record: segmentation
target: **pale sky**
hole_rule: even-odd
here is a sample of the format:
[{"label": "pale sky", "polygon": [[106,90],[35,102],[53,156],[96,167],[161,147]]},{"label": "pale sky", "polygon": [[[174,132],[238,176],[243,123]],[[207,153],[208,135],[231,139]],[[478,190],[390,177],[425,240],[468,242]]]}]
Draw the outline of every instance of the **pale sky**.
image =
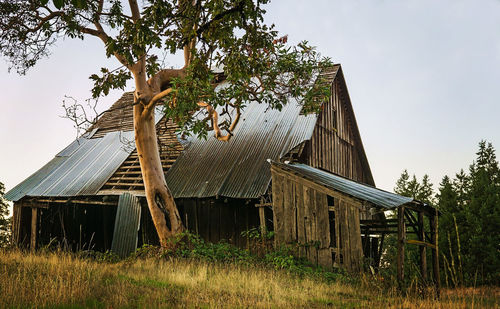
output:
[{"label": "pale sky", "polygon": [[[480,139],[491,141],[497,150],[500,145],[500,0],[332,0],[326,1],[308,0],[275,0],[268,7],[268,18],[282,34],[288,34],[290,43],[307,40],[326,56],[342,66],[366,152],[377,186],[392,192],[396,180],[404,169],[421,177],[428,173],[436,189],[443,175],[452,176],[462,168],[467,168],[474,158]],[[1,105],[0,124],[0,180],[8,190],[39,169],[75,138],[76,133],[70,121],[59,117],[64,113],[61,105],[65,95],[70,95],[82,101],[90,96],[91,83],[88,77],[104,66],[116,67],[117,61],[105,59],[102,43],[93,37],[84,41],[67,39],[54,45],[50,58],[43,60],[25,76],[19,76],[14,72],[8,73],[5,59],[0,60]],[[101,100],[100,110],[106,109],[121,95],[121,91],[116,91]],[[182,63],[180,56],[168,59],[170,65]]]}]

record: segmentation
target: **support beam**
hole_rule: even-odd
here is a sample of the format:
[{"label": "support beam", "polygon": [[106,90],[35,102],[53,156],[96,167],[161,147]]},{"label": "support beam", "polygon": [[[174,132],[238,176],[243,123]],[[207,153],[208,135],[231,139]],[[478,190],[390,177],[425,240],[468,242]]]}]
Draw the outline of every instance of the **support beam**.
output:
[{"label": "support beam", "polygon": [[432,241],[436,248],[432,250],[432,257],[433,269],[434,281],[436,289],[436,292],[439,298],[440,288],[440,284],[439,265],[439,261],[438,238],[438,214],[436,209],[436,214],[432,216],[429,217],[430,221],[431,235]]},{"label": "support beam", "polygon": [[31,251],[35,251],[36,247],[37,237],[37,230],[38,212],[38,208],[34,207],[32,208],[31,225],[31,232],[30,247]]},{"label": "support beam", "polygon": [[18,202],[17,203],[15,202],[13,206],[13,212],[11,229],[13,242],[17,247],[20,243],[20,235],[21,223],[21,219],[22,207],[21,209],[22,204]]},{"label": "support beam", "polygon": [[406,237],[406,229],[405,222],[404,218],[405,206],[398,207],[398,241],[397,248],[398,246],[397,265],[397,277],[400,287],[402,287],[404,283],[404,249]]},{"label": "support beam", "polygon": [[261,236],[264,237],[264,236],[267,232],[265,216],[265,211],[264,207],[259,207],[258,212],[259,210],[260,228],[261,232]]},{"label": "support beam", "polygon": [[[427,280],[427,261],[426,254],[427,246],[419,246],[420,260],[420,270],[422,278],[422,279],[425,283]],[[424,217],[424,213],[419,211],[418,215],[418,219],[419,233],[418,237],[420,241],[425,242],[425,234]]]}]

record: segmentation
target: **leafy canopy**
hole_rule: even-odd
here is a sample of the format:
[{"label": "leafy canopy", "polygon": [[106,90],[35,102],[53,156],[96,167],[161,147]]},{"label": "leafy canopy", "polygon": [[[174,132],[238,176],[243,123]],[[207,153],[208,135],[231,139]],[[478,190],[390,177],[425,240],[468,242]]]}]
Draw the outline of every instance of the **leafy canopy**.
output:
[{"label": "leafy canopy", "polygon": [[[0,50],[18,73],[23,74],[43,57],[48,56],[50,46],[63,37],[82,39],[89,35],[98,37],[104,42],[106,57],[116,57],[122,66],[112,69],[106,67],[89,77],[95,82],[91,93],[94,98],[107,94],[112,89],[124,89],[128,80],[134,78],[136,85],[142,77],[139,64],[143,64],[150,85],[157,83],[157,91],[173,88],[164,99],[167,115],[189,130],[204,135],[209,128],[207,118],[193,117],[195,111],[200,110],[199,102],[205,102],[214,107],[244,108],[246,102],[255,101],[280,109],[292,97],[299,99],[307,112],[318,108],[318,104],[329,95],[329,87],[318,78],[318,73],[331,64],[329,58],[323,58],[306,41],[294,46],[288,46],[286,37],[279,37],[273,25],[265,25],[263,17],[266,11],[262,8],[270,0],[144,0],[139,5],[136,1],[38,0],[23,1],[9,0],[0,2]],[[165,57],[179,53],[186,50],[190,53],[181,74],[175,74],[163,80],[160,73],[166,70],[164,63]],[[216,73],[213,68],[223,68],[224,74]],[[224,87],[216,87],[222,80],[226,81]],[[230,125],[227,120],[223,127]]]}]

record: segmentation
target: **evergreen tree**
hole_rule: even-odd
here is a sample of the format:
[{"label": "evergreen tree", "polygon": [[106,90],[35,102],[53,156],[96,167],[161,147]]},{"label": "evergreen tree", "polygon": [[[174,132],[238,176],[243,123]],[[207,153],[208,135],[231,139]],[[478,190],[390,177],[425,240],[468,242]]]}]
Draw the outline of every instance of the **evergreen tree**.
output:
[{"label": "evergreen tree", "polygon": [[9,239],[10,231],[10,220],[8,217],[9,212],[8,207],[9,206],[7,202],[4,198],[5,189],[4,184],[0,182],[0,247],[4,246],[8,243]]},{"label": "evergreen tree", "polygon": [[433,185],[430,181],[430,177],[426,174],[424,175],[421,184],[418,180],[415,175],[412,175],[411,180],[407,170],[405,169],[402,173],[400,177],[396,182],[396,187],[394,188],[394,192],[400,195],[410,197],[428,204],[434,204],[434,197]]},{"label": "evergreen tree", "polygon": [[461,252],[459,252],[459,247],[460,240],[457,228],[458,228],[457,222],[463,222],[463,216],[460,216],[462,208],[458,202],[458,195],[453,183],[448,176],[444,176],[440,184],[439,191],[436,197],[438,201],[437,205],[441,214],[439,218],[439,249],[443,260],[441,264],[443,268],[443,273],[447,286],[457,286],[463,282]]},{"label": "evergreen tree", "polygon": [[439,209],[441,213],[439,220],[439,243],[442,256],[445,276],[454,285],[465,284],[469,285],[478,284],[500,284],[500,173],[499,164],[496,158],[495,150],[491,144],[481,140],[476,160],[470,165],[468,174],[463,170],[456,174],[456,178],[452,182],[446,175],[440,185],[439,192],[437,196]]},{"label": "evergreen tree", "polygon": [[[407,170],[404,170],[397,181],[394,190],[395,193],[415,199],[428,204],[434,205],[434,196],[433,185],[430,181],[430,178],[427,174],[423,176],[422,181],[420,183],[415,175],[410,176]],[[420,255],[419,250],[417,246],[406,246],[405,251],[405,276],[408,282],[416,279],[417,281],[421,276],[419,267]],[[396,235],[388,235],[386,242],[387,249],[386,254],[390,255],[388,260],[391,264],[391,269],[390,270],[395,276],[396,270],[395,270],[397,251],[397,239]],[[413,234],[408,234],[407,239],[417,240],[417,235]],[[396,218],[396,213],[392,213],[389,217]],[[428,219],[424,223],[427,227],[429,224]]]},{"label": "evergreen tree", "polygon": [[464,208],[465,216],[465,221],[468,228],[464,231],[467,242],[463,252],[468,256],[466,263],[469,277],[478,272],[484,283],[500,283],[500,173],[499,164],[496,159],[495,150],[490,142],[487,145],[485,141],[480,141],[479,148],[476,161],[470,167],[470,179],[469,204]]},{"label": "evergreen tree", "polygon": [[419,184],[417,194],[415,195],[415,199],[416,199],[427,204],[434,205],[435,203],[433,185],[430,181],[430,177],[426,174],[422,177],[422,182],[423,183]]}]

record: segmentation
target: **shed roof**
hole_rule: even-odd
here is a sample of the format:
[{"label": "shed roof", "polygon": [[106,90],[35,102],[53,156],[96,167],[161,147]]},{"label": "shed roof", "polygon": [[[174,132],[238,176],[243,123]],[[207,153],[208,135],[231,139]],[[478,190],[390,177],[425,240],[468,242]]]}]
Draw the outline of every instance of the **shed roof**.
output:
[{"label": "shed roof", "polygon": [[349,195],[356,198],[367,201],[377,206],[387,209],[393,209],[408,203],[415,202],[422,205],[424,204],[411,198],[403,196],[376,188],[372,186],[364,184],[309,166],[302,164],[285,164],[276,162],[272,162],[272,164],[282,169],[294,172],[305,178],[314,182],[332,189]]}]

